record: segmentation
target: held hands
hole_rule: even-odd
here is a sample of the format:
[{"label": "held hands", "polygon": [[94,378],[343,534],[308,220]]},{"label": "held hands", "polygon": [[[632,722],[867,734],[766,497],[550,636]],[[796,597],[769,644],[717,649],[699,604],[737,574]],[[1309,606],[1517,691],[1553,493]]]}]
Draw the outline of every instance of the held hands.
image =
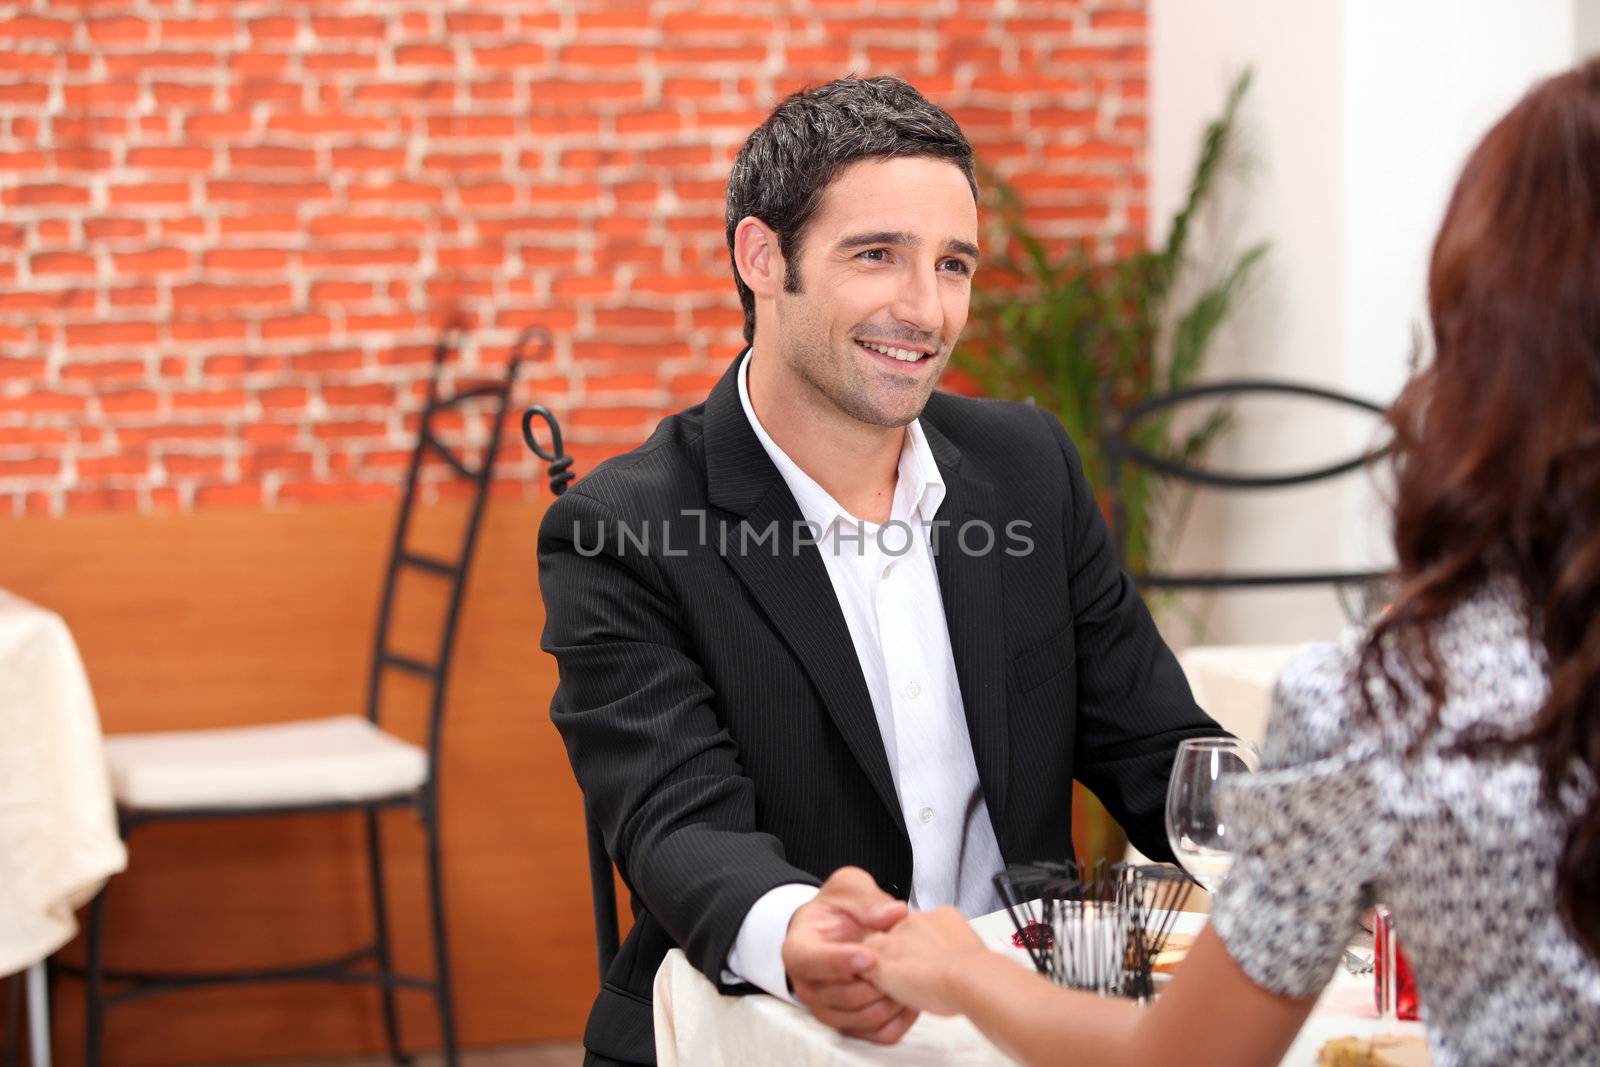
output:
[{"label": "held hands", "polygon": [[865,871],[850,866],[836,871],[822,886],[818,896],[794,912],[782,949],[783,960],[795,997],[821,1021],[845,1034],[882,1044],[897,1043],[915,1020],[918,1014],[887,995],[864,977],[878,963],[874,952],[862,943],[870,935],[879,936],[907,916],[906,905],[883,892]]},{"label": "held hands", "polygon": [[908,915],[889,932],[869,935],[865,945],[877,955],[877,964],[865,976],[876,988],[908,1008],[947,1016],[960,1012],[955,996],[955,980],[973,961],[990,953],[959,910],[949,906]]}]

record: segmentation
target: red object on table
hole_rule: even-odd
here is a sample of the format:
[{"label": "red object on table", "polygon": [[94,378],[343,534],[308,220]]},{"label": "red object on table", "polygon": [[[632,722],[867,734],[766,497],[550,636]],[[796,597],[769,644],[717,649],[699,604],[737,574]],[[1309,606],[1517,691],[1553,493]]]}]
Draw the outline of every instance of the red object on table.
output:
[{"label": "red object on table", "polygon": [[[1400,1020],[1419,1020],[1420,999],[1413,973],[1397,936],[1394,936],[1394,953],[1396,988],[1395,995],[1396,1015]],[[1383,1011],[1383,995],[1386,973],[1386,963],[1383,951],[1377,951],[1375,961],[1376,967],[1375,996],[1379,1013]]]},{"label": "red object on table", "polygon": [[1012,934],[1012,944],[1018,948],[1041,948],[1048,949],[1053,947],[1053,931],[1047,926],[1038,922],[1030,922],[1020,931]]}]

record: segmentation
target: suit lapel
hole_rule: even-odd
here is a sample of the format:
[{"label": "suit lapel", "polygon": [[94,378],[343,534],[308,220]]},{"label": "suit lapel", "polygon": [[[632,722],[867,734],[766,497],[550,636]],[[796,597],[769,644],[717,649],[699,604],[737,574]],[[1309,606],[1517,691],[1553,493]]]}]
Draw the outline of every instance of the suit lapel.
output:
[{"label": "suit lapel", "polygon": [[[989,814],[997,836],[1004,842],[1006,792],[1008,783],[1009,737],[1006,703],[1006,654],[1002,562],[1007,543],[996,506],[994,486],[962,470],[962,454],[930,423],[925,414],[921,424],[947,487],[935,518],[949,523],[938,527],[935,562],[970,739]],[[960,532],[964,523],[976,521],[985,525],[972,527],[963,545]]]},{"label": "suit lapel", "polygon": [[705,420],[708,502],[736,517],[719,546],[726,561],[750,592],[805,670],[852,754],[902,831],[904,822],[874,710],[847,625],[818,549],[810,545],[796,546],[795,530],[802,517],[797,504],[750,426],[738,397],[737,359],[707,398]]}]

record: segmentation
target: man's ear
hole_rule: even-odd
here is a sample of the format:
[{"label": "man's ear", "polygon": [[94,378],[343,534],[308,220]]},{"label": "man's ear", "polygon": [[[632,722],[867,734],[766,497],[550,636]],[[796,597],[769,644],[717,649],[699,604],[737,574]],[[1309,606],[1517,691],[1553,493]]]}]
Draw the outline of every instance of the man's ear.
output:
[{"label": "man's ear", "polygon": [[757,296],[774,297],[782,290],[786,266],[780,250],[776,233],[762,221],[752,216],[747,216],[737,224],[734,237],[734,260],[741,279]]}]

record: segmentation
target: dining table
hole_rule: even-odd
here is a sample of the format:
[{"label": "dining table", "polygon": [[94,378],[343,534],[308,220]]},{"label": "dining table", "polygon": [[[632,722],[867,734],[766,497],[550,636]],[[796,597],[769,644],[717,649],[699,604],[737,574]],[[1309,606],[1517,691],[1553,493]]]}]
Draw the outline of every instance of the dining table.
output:
[{"label": "dining table", "polygon": [[[818,1021],[803,1008],[768,995],[726,996],[690,964],[679,948],[668,953],[655,977],[653,1006],[658,1067],[740,1067],[758,1062],[766,1067],[999,1067],[1016,1064],[963,1017],[941,1017],[924,1013],[897,1044],[884,1046],[846,1037]],[[1380,1019],[1376,1008],[1373,975],[1354,973],[1342,965],[1317,1001],[1313,1011],[1281,1063],[1287,1067],[1315,1067],[1321,1046],[1333,1038],[1385,1034],[1422,1036],[1422,1023]],[[972,919],[974,929],[988,946],[1032,967],[1026,951],[1012,944],[1016,926],[1005,910]],[[1185,911],[1175,917],[1172,932],[1196,937],[1209,916]]]},{"label": "dining table", "polygon": [[46,1067],[50,1062],[47,989],[43,961],[74,937],[77,930],[75,911],[97,893],[107,878],[125,868],[128,856],[119,835],[98,715],[85,669],[71,632],[61,616],[8,591],[0,590],[0,977],[24,974],[28,1001],[31,1064]]}]

